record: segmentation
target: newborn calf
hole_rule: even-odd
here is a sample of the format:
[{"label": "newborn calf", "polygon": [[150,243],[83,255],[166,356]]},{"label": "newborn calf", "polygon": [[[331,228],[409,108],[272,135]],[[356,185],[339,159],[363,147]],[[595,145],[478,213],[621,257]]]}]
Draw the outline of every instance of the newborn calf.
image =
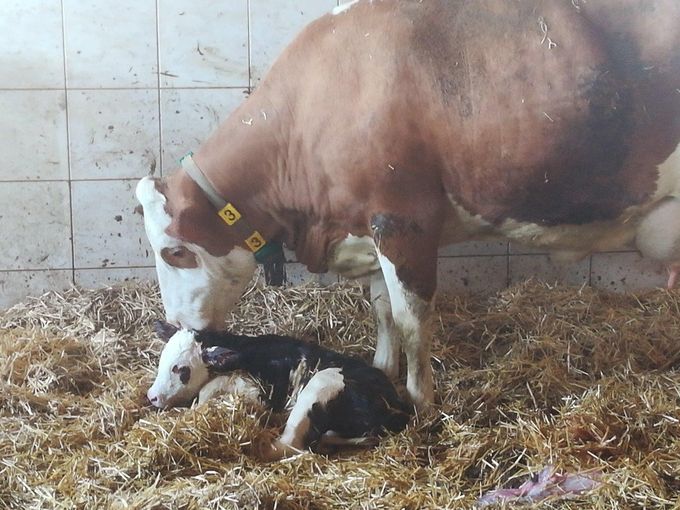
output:
[{"label": "newborn calf", "polygon": [[[168,343],[161,354],[157,376],[146,396],[154,406],[164,408],[190,403],[209,382],[219,376],[238,370],[244,371],[259,382],[259,396],[275,411],[283,410],[295,386],[303,388],[297,394],[283,433],[268,449],[260,453],[266,458],[272,460],[309,448],[324,437],[345,438],[350,444],[354,438],[376,437],[388,431],[395,432],[403,430],[409,420],[410,408],[398,395],[394,387],[384,373],[360,360],[334,352],[319,346],[286,336],[268,335],[254,337],[230,334],[225,332],[197,332],[178,329],[165,323],[156,323],[157,334]],[[242,381],[236,385],[239,393],[253,392],[253,386]],[[294,384],[294,379],[301,379],[301,384]]]}]

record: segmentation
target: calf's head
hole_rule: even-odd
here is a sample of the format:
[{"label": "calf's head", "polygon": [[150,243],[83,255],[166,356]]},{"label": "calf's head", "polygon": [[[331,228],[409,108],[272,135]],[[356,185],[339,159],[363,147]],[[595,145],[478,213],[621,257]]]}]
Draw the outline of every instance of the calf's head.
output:
[{"label": "calf's head", "polygon": [[256,264],[253,254],[248,250],[231,242],[223,224],[211,206],[191,182],[177,178],[166,184],[149,176],[140,180],[136,188],[136,196],[142,208],[146,233],[155,255],[156,269],[167,321],[179,327],[198,330],[209,329],[222,330],[225,317],[241,296],[255,272]]},{"label": "calf's head", "polygon": [[160,408],[166,408],[190,404],[198,395],[201,389],[212,377],[211,372],[214,370],[222,372],[238,368],[239,360],[239,354],[232,350],[217,346],[205,346],[201,343],[199,334],[192,330],[181,329],[164,322],[157,322],[155,326],[158,336],[167,342],[160,356],[156,378],[147,393],[147,397],[151,404]]}]

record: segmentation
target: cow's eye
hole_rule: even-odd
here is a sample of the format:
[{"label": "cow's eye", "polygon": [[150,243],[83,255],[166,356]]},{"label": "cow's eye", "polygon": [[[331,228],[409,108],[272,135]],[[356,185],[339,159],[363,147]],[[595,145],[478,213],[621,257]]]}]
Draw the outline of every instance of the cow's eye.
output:
[{"label": "cow's eye", "polygon": [[161,256],[165,262],[172,266],[182,268],[194,268],[198,266],[198,262],[195,254],[190,250],[184,246],[177,246],[175,247],[165,247],[160,251]]},{"label": "cow's eye", "polygon": [[179,373],[180,382],[185,385],[189,382],[191,374],[191,369],[187,366],[178,367],[176,364],[172,368],[172,373]]}]

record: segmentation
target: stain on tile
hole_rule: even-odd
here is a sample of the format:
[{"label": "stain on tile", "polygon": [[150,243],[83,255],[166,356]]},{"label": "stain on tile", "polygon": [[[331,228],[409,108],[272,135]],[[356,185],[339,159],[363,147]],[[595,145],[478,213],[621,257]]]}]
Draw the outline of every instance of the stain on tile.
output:
[{"label": "stain on tile", "polygon": [[64,291],[72,286],[72,270],[46,270],[44,271],[0,271],[0,310],[5,309],[24,300],[30,296],[39,296],[50,290]]},{"label": "stain on tile", "polygon": [[68,179],[68,165],[66,115],[63,108],[64,92],[54,90],[18,91],[0,90],[0,152],[3,156],[3,163],[0,167],[0,180],[27,180]]},{"label": "stain on tile", "polygon": [[177,168],[179,158],[191,150],[195,150],[218,126],[227,116],[243,102],[243,89],[165,89],[161,91],[162,127],[164,175]]},{"label": "stain on tile", "polygon": [[159,37],[160,41],[161,85],[165,87],[240,87],[248,86],[248,9],[247,0],[233,0],[225,1],[204,0],[188,3],[184,0],[163,0],[159,5]]},{"label": "stain on tile", "polygon": [[142,217],[134,212],[134,208],[138,205],[134,195],[137,180],[105,181],[106,196],[104,200],[99,191],[102,187],[102,183],[93,181],[73,182],[73,215],[75,267],[81,269],[108,267],[149,266],[155,263],[152,251],[146,239]]},{"label": "stain on tile", "polygon": [[141,177],[155,173],[160,147],[158,93],[154,90],[92,90],[88,91],[69,91],[69,106],[70,144],[72,179],[104,179]]},{"label": "stain on tile", "polygon": [[156,0],[120,0],[113,2],[106,0],[63,0],[67,81],[69,87],[90,88],[109,87],[116,88],[137,87],[157,87],[156,10]]},{"label": "stain on tile", "polygon": [[0,270],[15,269],[58,269],[71,267],[70,218],[68,182],[8,182],[0,184],[0,239],[4,239],[3,248],[0,252]]},{"label": "stain on tile", "polygon": [[64,88],[62,23],[61,6],[59,0],[3,0],[0,18],[0,48],[2,48],[2,66],[5,72],[0,73],[0,88]]}]

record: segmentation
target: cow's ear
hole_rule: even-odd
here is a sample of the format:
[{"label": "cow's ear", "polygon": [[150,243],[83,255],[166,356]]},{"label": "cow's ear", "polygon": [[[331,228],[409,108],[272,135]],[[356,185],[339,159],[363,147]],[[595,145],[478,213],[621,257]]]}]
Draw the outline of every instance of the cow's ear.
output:
[{"label": "cow's ear", "polygon": [[202,349],[202,360],[208,368],[218,371],[227,371],[236,369],[240,360],[240,354],[233,350],[219,346],[211,346]]},{"label": "cow's ear", "polygon": [[179,328],[164,321],[156,320],[154,323],[154,329],[158,337],[162,340],[166,342],[177,332]]}]

